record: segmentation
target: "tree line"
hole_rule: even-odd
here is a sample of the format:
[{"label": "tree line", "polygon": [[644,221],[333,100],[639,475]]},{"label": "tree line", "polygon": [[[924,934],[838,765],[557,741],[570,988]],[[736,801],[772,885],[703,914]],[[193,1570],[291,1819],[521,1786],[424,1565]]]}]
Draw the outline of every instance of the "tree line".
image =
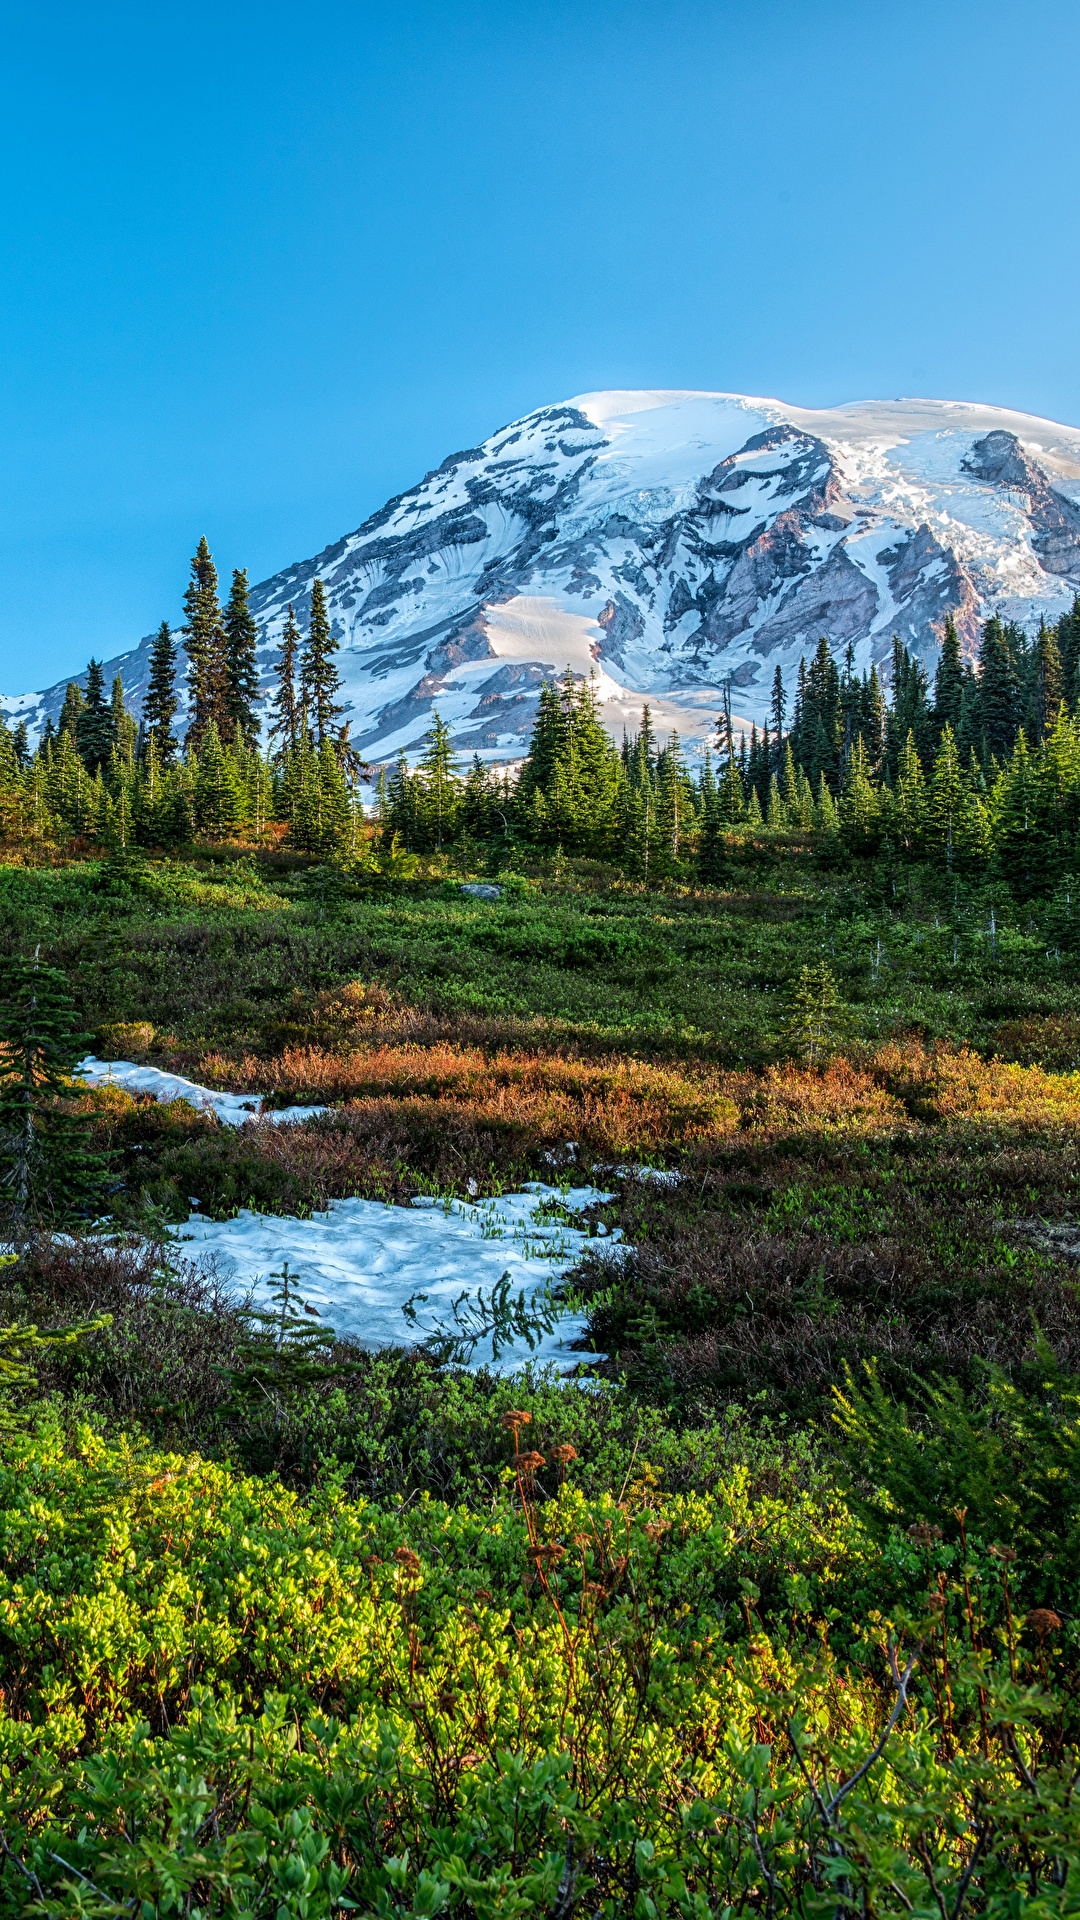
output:
[{"label": "tree line", "polygon": [[[1080,828],[1080,594],[1069,612],[1032,635],[994,615],[983,625],[977,666],[963,660],[954,621],[947,618],[934,678],[898,639],[886,666],[857,674],[851,648],[838,662],[826,637],[800,665],[788,724],[789,693],[777,667],[766,724],[734,737],[729,690],[713,737],[692,764],[676,731],[661,744],[646,704],[639,729],[616,744],[603,724],[595,684],[567,673],[542,685],[526,757],[514,773],[480,761],[460,768],[448,727],[436,711],[416,766],[402,753],[377,773],[373,822],[366,822],[359,787],[370,775],[350,742],[323,583],[314,580],[306,634],[288,606],[265,707],[268,739],[261,743],[257,634],[245,570],[237,569],[224,607],[206,539],[192,559],[181,630],[162,623],[153,643],[142,719],[128,712],[120,675],[107,698],[101,664],[91,659],[84,687],[69,685],[60,717],[31,752],[25,724],[0,728],[0,821],[6,840],[56,849],[71,841],[169,850],[199,841],[260,840],[272,832],[304,853],[346,861],[370,857],[372,832],[387,851],[503,862],[518,848],[606,859],[646,884],[676,879],[722,885],[738,839],[803,835],[836,858],[889,854],[973,875],[994,872],[1022,892],[1052,888],[1076,866]],[[179,638],[186,656],[186,726],[180,738]]]}]

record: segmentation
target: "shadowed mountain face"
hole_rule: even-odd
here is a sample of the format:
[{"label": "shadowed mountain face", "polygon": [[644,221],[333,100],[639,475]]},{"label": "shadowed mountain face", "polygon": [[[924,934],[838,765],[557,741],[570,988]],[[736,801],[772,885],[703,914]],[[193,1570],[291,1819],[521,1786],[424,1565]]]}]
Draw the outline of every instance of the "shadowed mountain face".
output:
[{"label": "shadowed mountain face", "polygon": [[[353,740],[372,760],[417,747],[437,707],[461,751],[508,759],[523,752],[542,680],[565,669],[594,674],[610,726],[634,725],[645,697],[661,725],[698,738],[712,726],[723,683],[731,682],[738,713],[763,718],[776,665],[789,685],[823,633],[862,667],[888,657],[894,633],[932,665],[946,614],[953,613],[969,653],[990,609],[1029,623],[1062,612],[1080,581],[1080,431],[996,409],[941,402],[870,403],[815,413],[736,395],[611,392],[539,410],[476,447],[453,455],[347,536],[253,589],[265,686],[289,603],[304,627],[315,577],[327,587]],[[106,664],[138,711],[148,672],[150,638]],[[60,711],[66,683],[2,704],[35,725]]]}]

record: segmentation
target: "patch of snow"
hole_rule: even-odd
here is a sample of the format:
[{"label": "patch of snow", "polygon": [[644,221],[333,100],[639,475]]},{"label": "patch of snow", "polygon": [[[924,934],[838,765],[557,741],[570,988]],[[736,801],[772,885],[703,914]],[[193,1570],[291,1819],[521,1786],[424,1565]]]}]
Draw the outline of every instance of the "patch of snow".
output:
[{"label": "patch of snow", "polygon": [[[304,1220],[243,1212],[229,1221],[214,1222],[196,1214],[177,1233],[188,1255],[212,1257],[218,1274],[235,1293],[252,1292],[256,1305],[270,1304],[269,1278],[287,1261],[307,1302],[336,1330],[371,1348],[414,1344],[428,1332],[452,1328],[451,1303],[465,1290],[490,1292],[505,1272],[527,1297],[564,1275],[595,1240],[569,1224],[543,1217],[541,1210],[553,1202],[572,1213],[613,1197],[592,1186],[566,1190],[536,1182],[524,1191],[477,1203],[422,1197],[407,1208],[356,1198],[342,1200]],[[573,1349],[586,1328],[583,1319],[569,1314],[531,1352],[523,1339],[502,1350],[497,1361],[480,1345],[472,1366],[491,1365],[497,1373],[513,1373],[528,1363],[569,1367],[600,1357]],[[419,1292],[428,1296],[413,1328],[403,1316],[404,1303]],[[605,1238],[606,1249],[619,1237],[617,1230]]]},{"label": "patch of snow", "polygon": [[198,1110],[213,1110],[224,1125],[238,1126],[257,1119],[277,1124],[295,1124],[323,1114],[329,1109],[324,1105],[299,1106],[263,1111],[261,1096],[217,1091],[153,1067],[125,1061],[105,1062],[91,1055],[79,1062],[75,1076],[90,1086],[114,1084],[132,1092],[150,1093],[158,1101],[184,1100]]}]

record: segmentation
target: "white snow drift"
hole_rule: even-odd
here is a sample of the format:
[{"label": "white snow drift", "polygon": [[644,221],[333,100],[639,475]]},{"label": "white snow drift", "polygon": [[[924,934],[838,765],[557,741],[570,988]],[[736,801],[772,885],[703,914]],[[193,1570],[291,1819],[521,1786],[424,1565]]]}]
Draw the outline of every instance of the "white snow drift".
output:
[{"label": "white snow drift", "polygon": [[[586,1246],[600,1244],[565,1218],[612,1196],[591,1186],[568,1189],[530,1182],[526,1191],[476,1203],[420,1198],[407,1208],[356,1198],[341,1200],[308,1219],[243,1213],[219,1223],[195,1211],[176,1235],[189,1257],[211,1259],[228,1287],[264,1306],[286,1261],[307,1303],[336,1330],[370,1347],[406,1345],[441,1327],[452,1330],[451,1302],[463,1292],[488,1294],[505,1273],[530,1298],[575,1265]],[[104,1062],[89,1055],[77,1072],[88,1085],[114,1084],[164,1100],[183,1099],[199,1109],[212,1109],[223,1124],[298,1124],[326,1111],[325,1107],[297,1107],[260,1114],[258,1099],[213,1090],[155,1068],[124,1061]],[[510,1373],[529,1361],[572,1367],[591,1356],[571,1346],[584,1335],[584,1321],[567,1314],[532,1350],[519,1339],[493,1362],[490,1346],[477,1348],[473,1363]],[[418,1292],[429,1296],[412,1327],[401,1310]],[[617,1232],[602,1243],[611,1251]]]}]

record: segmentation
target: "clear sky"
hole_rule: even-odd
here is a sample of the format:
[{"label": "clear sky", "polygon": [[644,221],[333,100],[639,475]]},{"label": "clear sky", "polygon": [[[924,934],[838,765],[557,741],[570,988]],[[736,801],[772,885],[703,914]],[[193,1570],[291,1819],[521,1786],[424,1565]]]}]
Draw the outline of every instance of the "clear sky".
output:
[{"label": "clear sky", "polygon": [[1080,425],[1080,232],[1076,134],[1080,35],[1078,0],[368,0],[16,3],[1,7],[0,205],[0,691],[24,692],[122,650],[179,610],[189,556],[205,530],[223,572],[246,563],[253,581],[319,550],[443,458],[533,407],[597,387],[729,389],[814,406],[902,394],[985,400]]}]

